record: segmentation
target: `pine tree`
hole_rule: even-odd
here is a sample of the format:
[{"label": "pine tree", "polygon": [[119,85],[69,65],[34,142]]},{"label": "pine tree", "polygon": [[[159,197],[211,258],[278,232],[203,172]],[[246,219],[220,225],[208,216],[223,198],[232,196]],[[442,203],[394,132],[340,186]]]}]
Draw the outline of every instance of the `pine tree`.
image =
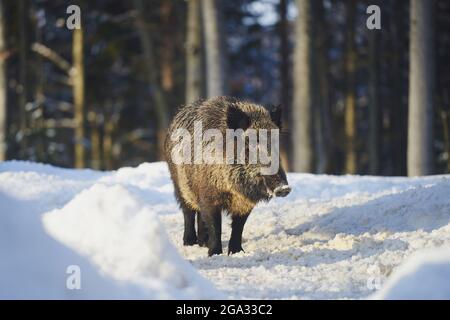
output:
[{"label": "pine tree", "polygon": [[293,154],[293,161],[292,166],[294,171],[301,172],[311,172],[314,170],[313,163],[313,147],[312,138],[313,118],[312,114],[313,110],[313,62],[313,48],[312,25],[314,22],[312,18],[312,5],[311,0],[297,0],[298,13],[295,29],[295,35],[296,43],[294,53],[294,65],[293,106],[292,110],[293,116],[292,140]]},{"label": "pine tree", "polygon": [[410,19],[410,42],[409,99],[408,134],[408,148],[407,152],[408,172],[408,176],[415,176],[433,174],[433,92],[434,72],[433,27],[433,5],[434,1],[411,0]]}]

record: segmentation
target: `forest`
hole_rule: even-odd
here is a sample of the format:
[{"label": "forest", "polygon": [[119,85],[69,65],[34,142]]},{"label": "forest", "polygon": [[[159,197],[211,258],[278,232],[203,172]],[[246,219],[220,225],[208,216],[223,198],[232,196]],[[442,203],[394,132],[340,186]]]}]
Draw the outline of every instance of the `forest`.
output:
[{"label": "forest", "polygon": [[[282,160],[287,171],[333,174],[363,174],[393,176],[411,176],[450,173],[450,62],[450,2],[445,0],[186,0],[98,0],[94,1],[36,0],[0,0],[0,161],[16,159],[47,163],[62,167],[110,170],[142,163],[163,160],[162,147],[169,122],[180,106],[202,98],[227,95],[269,106],[280,105],[283,111]],[[77,13],[80,21],[70,28]]]}]

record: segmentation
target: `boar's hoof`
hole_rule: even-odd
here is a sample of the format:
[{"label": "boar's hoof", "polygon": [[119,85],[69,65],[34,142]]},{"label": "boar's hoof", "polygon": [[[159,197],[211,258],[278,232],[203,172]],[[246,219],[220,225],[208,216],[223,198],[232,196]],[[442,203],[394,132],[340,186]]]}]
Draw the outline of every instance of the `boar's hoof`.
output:
[{"label": "boar's hoof", "polygon": [[223,253],[222,248],[220,247],[216,247],[208,249],[208,256],[217,255],[219,255]]},{"label": "boar's hoof", "polygon": [[194,234],[194,236],[191,236],[183,238],[183,245],[186,246],[192,246],[196,244],[197,244],[197,238]]},{"label": "boar's hoof", "polygon": [[197,237],[198,241],[198,245],[201,247],[206,247],[208,243],[209,236],[208,235],[205,231],[201,232],[199,230]]},{"label": "boar's hoof", "polygon": [[207,244],[207,240],[203,240],[199,238],[198,241],[198,245],[201,247],[205,247]]},{"label": "boar's hoof", "polygon": [[240,246],[232,246],[230,245],[228,249],[228,255],[237,253],[243,251],[241,252],[245,252],[242,247],[242,246],[238,245]]}]

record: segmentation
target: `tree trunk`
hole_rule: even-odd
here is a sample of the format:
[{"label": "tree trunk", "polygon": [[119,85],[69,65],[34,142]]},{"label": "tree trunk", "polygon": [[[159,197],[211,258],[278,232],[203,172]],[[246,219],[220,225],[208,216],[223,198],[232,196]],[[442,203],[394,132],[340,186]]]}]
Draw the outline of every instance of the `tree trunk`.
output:
[{"label": "tree trunk", "polygon": [[346,84],[345,95],[345,124],[346,146],[346,152],[345,169],[347,174],[355,174],[357,170],[356,143],[356,136],[357,132],[356,121],[356,105],[355,82],[356,59],[355,42],[355,26],[356,4],[356,0],[347,0],[346,5],[347,23],[345,39],[346,46],[345,61]]},{"label": "tree trunk", "polygon": [[328,25],[326,20],[322,1],[313,1],[314,8],[313,13],[317,26],[314,39],[315,39],[316,65],[314,74],[316,74],[314,88],[316,86],[314,102],[315,107],[316,137],[316,150],[317,157],[316,173],[326,173],[329,169],[330,156],[331,134],[331,127],[329,95],[328,74],[329,63],[328,58],[328,39],[327,35]]},{"label": "tree trunk", "polygon": [[219,4],[219,0],[202,0],[202,17],[203,21],[206,65],[206,94],[208,98],[224,95],[225,91],[225,82],[224,53],[221,35],[222,35],[221,24],[221,16],[218,8]]},{"label": "tree trunk", "polygon": [[[45,74],[43,64],[43,59],[42,55],[39,54],[35,55],[29,55],[31,67],[29,71],[31,83],[32,83],[31,96],[36,106],[36,110],[39,114],[44,115],[44,104],[45,98],[44,94],[45,88]],[[35,150],[35,157],[37,162],[48,162],[47,144],[48,142],[44,134],[33,135],[33,136],[29,140],[29,144],[33,146]],[[31,12],[30,17],[30,35],[36,43],[43,43],[42,29],[38,27],[38,19],[37,12],[39,9],[34,5],[30,5]],[[44,117],[39,117],[35,120],[30,116],[28,126],[33,133],[43,127]]]},{"label": "tree trunk", "polygon": [[166,130],[169,124],[168,111],[169,110],[165,96],[158,80],[158,75],[155,60],[155,54],[152,40],[148,31],[143,14],[145,11],[143,0],[134,0],[134,4],[138,14],[136,19],[136,23],[140,38],[147,70],[148,83],[151,88],[153,95],[156,119],[155,123],[157,128],[157,136],[158,154],[157,158],[161,160],[164,158],[164,143],[166,134]]},{"label": "tree trunk", "polygon": [[368,91],[369,98],[368,100],[369,116],[369,173],[373,175],[379,175],[380,143],[380,117],[379,94],[379,35],[379,31],[375,29],[370,31],[368,28],[369,52],[369,70]]},{"label": "tree trunk", "polygon": [[28,15],[29,5],[28,0],[20,0],[18,9],[20,30],[19,45],[19,78],[20,88],[19,97],[20,119],[20,128],[21,136],[20,147],[23,158],[27,158],[26,150],[27,146],[28,132],[26,114],[26,105],[28,101],[28,90],[27,71],[28,67],[27,64],[29,47],[28,32]]},{"label": "tree trunk", "polygon": [[85,148],[84,144],[85,134],[84,130],[85,122],[84,109],[85,99],[84,66],[83,55],[84,57],[83,28],[73,30],[73,52],[72,50],[73,62],[72,78],[73,84],[73,94],[75,113],[75,168],[85,168]]},{"label": "tree trunk", "polygon": [[440,114],[442,123],[443,131],[444,150],[447,156],[447,164],[446,169],[447,173],[450,173],[450,132],[449,125],[450,121],[449,112],[447,111],[441,110]]},{"label": "tree trunk", "polygon": [[98,119],[98,114],[93,110],[88,113],[88,118],[90,125],[90,133],[91,139],[90,137],[91,147],[91,168],[98,170],[101,169],[101,144],[100,131],[100,127]]},{"label": "tree trunk", "polygon": [[161,9],[162,23],[163,25],[161,55],[161,85],[163,89],[166,93],[170,93],[173,89],[174,85],[173,66],[173,60],[175,44],[174,41],[174,35],[170,32],[174,23],[171,20],[173,9],[174,3],[170,0],[163,0],[161,4]]},{"label": "tree trunk", "polygon": [[313,81],[312,58],[313,41],[312,32],[311,5],[311,0],[297,0],[298,14],[296,22],[295,32],[296,44],[294,52],[294,69],[293,102],[293,124],[292,132],[293,162],[292,166],[294,171],[301,172],[313,172],[313,150],[312,137],[313,119],[312,115],[313,107],[313,98],[312,85]]},{"label": "tree trunk", "polygon": [[433,94],[434,69],[433,30],[433,7],[434,1],[411,0],[410,19],[410,47],[409,92],[408,138],[408,148],[407,153],[408,175],[413,176],[427,175],[433,173]]},{"label": "tree trunk", "polygon": [[201,97],[201,82],[202,78],[201,55],[201,31],[200,26],[201,22],[200,17],[200,0],[188,0],[187,27],[186,61],[186,104],[193,102]]},{"label": "tree trunk", "polygon": [[113,141],[114,123],[111,116],[107,117],[106,117],[104,125],[103,151],[103,154],[104,166],[106,170],[112,170],[113,168]]},{"label": "tree trunk", "polygon": [[[279,17],[278,32],[280,43],[280,79],[281,81],[280,98],[282,110],[282,119],[283,131],[289,132],[291,125],[291,106],[290,87],[289,56],[290,52],[289,47],[289,37],[287,13],[288,0],[280,0],[278,9],[279,11]],[[292,158],[290,154],[289,135],[281,134],[280,139],[281,144],[280,153],[281,163],[286,171],[290,171],[290,166],[289,159]]]},{"label": "tree trunk", "polygon": [[6,144],[7,128],[7,122],[6,124],[7,116],[7,89],[6,66],[6,45],[5,20],[6,16],[4,10],[5,10],[3,1],[0,1],[0,161],[6,161],[7,142]]},{"label": "tree trunk", "polygon": [[386,64],[388,79],[389,77],[389,91],[387,103],[383,103],[383,108],[388,108],[388,112],[384,112],[389,116],[388,126],[386,131],[388,140],[380,145],[387,145],[387,153],[391,156],[384,160],[382,174],[395,175],[407,175],[407,119],[408,107],[407,103],[408,85],[406,74],[406,55],[408,52],[406,45],[406,36],[404,31],[409,23],[409,17],[405,17],[409,4],[402,1],[395,1],[393,4],[392,13],[387,16],[383,21],[387,20],[389,36],[388,37],[388,47],[386,51],[392,53],[384,60],[389,60]]},{"label": "tree trunk", "polygon": [[278,29],[280,44],[280,78],[281,82],[280,99],[282,105],[283,111],[283,119],[286,123],[290,119],[289,114],[291,101],[290,96],[290,87],[289,56],[290,52],[289,47],[289,33],[288,29],[287,8],[288,4],[287,3],[288,0],[280,0],[279,9],[279,24]]}]

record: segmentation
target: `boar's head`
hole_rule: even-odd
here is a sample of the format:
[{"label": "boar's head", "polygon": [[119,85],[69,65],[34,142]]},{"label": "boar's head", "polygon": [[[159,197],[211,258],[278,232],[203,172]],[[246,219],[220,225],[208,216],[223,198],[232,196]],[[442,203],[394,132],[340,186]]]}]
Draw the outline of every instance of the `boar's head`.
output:
[{"label": "boar's head", "polygon": [[[245,105],[240,107],[229,107],[227,111],[227,125],[229,129],[237,130],[242,129],[245,136],[245,163],[236,163],[231,165],[230,172],[232,180],[239,191],[255,202],[262,200],[269,200],[274,197],[285,197],[290,193],[291,188],[288,184],[286,174],[280,162],[279,147],[279,131],[281,127],[281,107],[272,107],[270,112],[263,107],[254,105]],[[255,133],[258,138],[257,147],[253,146],[249,138],[249,132]],[[251,152],[259,152],[256,163],[250,162]],[[260,156],[262,151],[266,149],[266,163],[261,162]],[[262,140],[260,138],[260,133],[266,134],[267,138]],[[237,152],[235,147],[235,155],[237,159]],[[268,159],[271,165],[266,164]],[[269,165],[272,170],[267,170]]]}]

